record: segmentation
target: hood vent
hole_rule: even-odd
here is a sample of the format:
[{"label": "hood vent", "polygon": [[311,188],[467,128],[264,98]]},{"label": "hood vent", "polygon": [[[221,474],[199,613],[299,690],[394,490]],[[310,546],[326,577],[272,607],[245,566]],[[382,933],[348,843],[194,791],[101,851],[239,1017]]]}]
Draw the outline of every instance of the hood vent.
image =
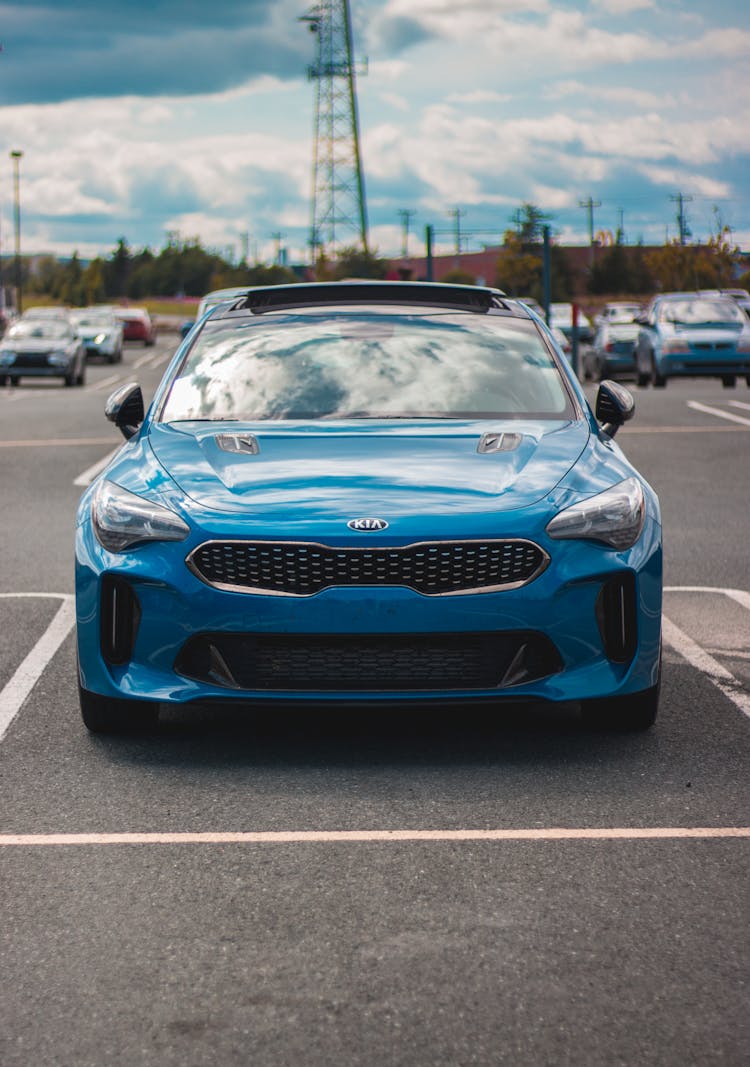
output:
[{"label": "hood vent", "polygon": [[522,435],[518,433],[501,433],[484,433],[480,439],[477,449],[477,453],[484,454],[502,452],[511,452],[518,448],[522,439]]},{"label": "hood vent", "polygon": [[225,452],[250,455],[256,455],[260,453],[260,448],[256,437],[250,433],[220,433],[215,436],[215,440],[218,447]]}]

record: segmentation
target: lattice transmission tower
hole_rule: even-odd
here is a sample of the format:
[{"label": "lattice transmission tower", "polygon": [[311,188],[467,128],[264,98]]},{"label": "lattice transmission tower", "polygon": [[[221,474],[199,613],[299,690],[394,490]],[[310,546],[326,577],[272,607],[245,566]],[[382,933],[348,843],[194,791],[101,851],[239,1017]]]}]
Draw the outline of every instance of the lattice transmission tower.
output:
[{"label": "lattice transmission tower", "polygon": [[308,78],[316,83],[311,225],[310,242],[313,262],[321,251],[335,252],[337,248],[354,245],[368,252],[368,229],[364,177],[361,157],[356,84],[356,66],[349,0],[320,0],[301,20],[307,23],[317,39],[316,60],[308,69]]}]

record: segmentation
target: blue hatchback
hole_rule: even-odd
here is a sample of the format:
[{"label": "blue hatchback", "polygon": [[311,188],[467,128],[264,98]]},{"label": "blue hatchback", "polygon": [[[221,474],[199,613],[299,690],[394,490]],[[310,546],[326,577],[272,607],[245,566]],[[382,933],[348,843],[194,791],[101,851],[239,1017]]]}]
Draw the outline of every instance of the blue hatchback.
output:
[{"label": "blue hatchback", "polygon": [[85,725],[94,732],[127,729],[156,719],[160,705],[208,703],[448,701],[579,702],[587,719],[637,730],[650,726],[656,716],[660,675],[662,571],[661,524],[657,497],[612,440],[617,429],[633,412],[632,396],[615,382],[600,384],[595,415],[545,327],[521,304],[492,289],[416,283],[353,282],[256,288],[210,313],[179,348],[146,414],[138,385],[125,386],[110,398],[107,413],[128,441],[81,499],[75,545],[80,703]]}]

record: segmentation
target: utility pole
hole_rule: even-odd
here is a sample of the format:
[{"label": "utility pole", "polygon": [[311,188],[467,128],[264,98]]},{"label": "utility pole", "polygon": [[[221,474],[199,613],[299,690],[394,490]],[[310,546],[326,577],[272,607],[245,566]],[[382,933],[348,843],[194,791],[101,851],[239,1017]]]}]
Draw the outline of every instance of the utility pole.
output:
[{"label": "utility pole", "polygon": [[279,231],[277,231],[271,234],[271,238],[276,242],[276,248],[275,263],[278,265],[283,265],[284,258],[283,254],[282,242],[284,234]]},{"label": "utility pole", "polygon": [[684,208],[684,204],[693,200],[692,196],[686,196],[679,192],[678,194],[670,196],[670,201],[677,203],[678,207],[677,219],[679,230],[679,241],[681,245],[685,245],[687,237],[691,235]]},{"label": "utility pole", "polygon": [[415,209],[399,209],[398,214],[402,221],[403,229],[403,234],[401,256],[405,259],[408,255],[408,243],[410,227],[410,220],[415,217],[417,213]]},{"label": "utility pole", "polygon": [[593,267],[595,254],[594,229],[594,208],[601,207],[601,201],[595,200],[590,196],[586,201],[579,201],[579,207],[586,209],[588,214],[589,241],[590,245],[590,262]]},{"label": "utility pole", "polygon": [[449,217],[454,218],[454,229],[455,253],[457,256],[461,254],[461,227],[460,220],[465,215],[465,211],[457,207],[448,213]]},{"label": "utility pole", "polygon": [[315,125],[313,159],[312,218],[309,242],[314,262],[319,249],[335,251],[342,244],[360,245],[364,252],[368,253],[368,228],[363,167],[361,158],[356,83],[356,67],[349,0],[321,0],[301,19],[317,37],[316,61],[308,68],[308,79],[316,83]]},{"label": "utility pole", "polygon": [[615,244],[625,244],[624,227],[624,210],[620,207],[618,210],[618,225]]},{"label": "utility pole", "polygon": [[14,219],[15,241],[14,269],[15,303],[17,314],[22,314],[22,274],[21,251],[21,221],[20,198],[20,182],[19,167],[23,152],[19,150],[13,150],[9,153],[13,163],[14,189]]}]

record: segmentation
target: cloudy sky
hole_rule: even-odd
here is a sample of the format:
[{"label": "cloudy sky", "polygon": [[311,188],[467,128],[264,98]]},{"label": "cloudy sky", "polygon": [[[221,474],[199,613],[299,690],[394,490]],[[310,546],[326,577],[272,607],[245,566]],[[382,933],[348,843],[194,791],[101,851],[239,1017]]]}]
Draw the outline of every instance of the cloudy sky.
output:
[{"label": "cloudy sky", "polygon": [[[677,236],[675,194],[683,192],[693,238],[705,241],[720,220],[743,248],[750,248],[750,3],[746,0],[351,0],[358,55],[369,62],[358,87],[371,243],[383,254],[398,254],[403,239],[399,210],[415,211],[409,249],[417,254],[426,223],[433,224],[446,251],[453,245],[451,212],[458,208],[468,249],[496,242],[525,200],[547,211],[560,241],[585,242],[589,225],[580,201],[595,199],[595,229],[615,232],[621,217],[629,243]],[[279,231],[291,260],[304,259],[309,232],[314,96],[305,70],[314,57],[315,38],[299,20],[315,0],[30,0],[0,2],[0,240],[6,254],[12,245],[12,174],[9,150],[20,148],[24,251],[90,255],[109,251],[121,235],[134,247],[161,248],[168,231],[238,255],[246,233],[251,255],[271,261]]]}]

